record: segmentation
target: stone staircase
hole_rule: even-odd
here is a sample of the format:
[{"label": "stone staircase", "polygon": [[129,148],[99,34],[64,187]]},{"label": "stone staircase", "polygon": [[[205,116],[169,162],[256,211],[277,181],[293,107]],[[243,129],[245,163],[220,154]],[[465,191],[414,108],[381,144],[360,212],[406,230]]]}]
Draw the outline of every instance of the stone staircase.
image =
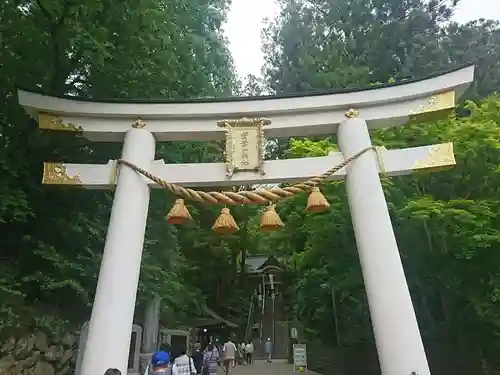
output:
[{"label": "stone staircase", "polygon": [[288,359],[288,352],[289,330],[285,309],[283,298],[282,294],[277,294],[275,302],[275,330],[274,334],[275,338],[274,353],[274,357],[277,359]]},{"label": "stone staircase", "polygon": [[271,297],[266,298],[264,308],[264,313],[261,320],[262,328],[262,337],[254,339],[254,347],[255,349],[254,358],[258,360],[268,358],[264,352],[264,342],[270,337],[273,341],[273,358],[278,359],[286,359],[288,356],[288,326],[286,319],[282,296],[278,294],[275,299],[274,310],[273,314],[273,302]]}]

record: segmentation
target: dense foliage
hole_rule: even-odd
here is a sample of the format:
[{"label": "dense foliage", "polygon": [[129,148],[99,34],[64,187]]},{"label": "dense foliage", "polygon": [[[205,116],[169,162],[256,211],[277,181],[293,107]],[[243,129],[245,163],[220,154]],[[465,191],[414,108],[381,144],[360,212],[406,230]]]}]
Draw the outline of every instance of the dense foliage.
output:
[{"label": "dense foliage", "polygon": [[[96,98],[165,98],[223,96],[230,95],[235,86],[232,63],[221,28],[227,12],[227,2],[219,0],[180,1],[160,0],[135,1],[7,0],[0,7],[0,96],[2,104],[0,108],[0,297],[3,311],[0,318],[4,326],[13,324],[21,326],[33,315],[53,314],[78,324],[88,319],[112,200],[112,193],[41,186],[42,161],[103,162],[119,156],[121,145],[91,143],[67,134],[43,134],[17,103],[16,86],[42,90],[52,95],[72,94]],[[211,237],[208,225],[200,229],[200,237],[179,233],[164,222],[165,211],[172,202],[163,192],[154,191],[140,283],[140,300],[159,294],[164,298],[164,311],[197,311],[197,301],[204,301],[198,286],[206,285],[210,294],[220,275],[215,273],[204,273],[204,279],[194,283],[187,280],[200,274],[189,262],[200,257],[194,251],[203,245],[203,251],[224,254],[228,248],[220,239]],[[220,160],[221,154],[219,144],[159,144],[156,156],[172,162],[189,161],[195,162]],[[216,212],[206,209],[199,214],[213,220]],[[218,267],[230,266],[230,261],[222,257]],[[181,245],[191,251],[180,252]],[[200,242],[196,247],[193,238]]]},{"label": "dense foliage", "polygon": [[500,51],[499,44],[500,30],[496,21],[480,20],[461,25],[450,21],[456,1],[392,0],[352,0],[346,1],[324,0],[281,0],[282,10],[277,20],[271,23],[263,33],[263,43],[266,51],[265,82],[274,92],[295,92],[366,85],[376,82],[387,82],[392,79],[397,80],[426,75],[466,64],[474,63],[478,67],[474,86],[467,95],[473,98],[483,97],[497,89],[499,82],[498,72]]}]

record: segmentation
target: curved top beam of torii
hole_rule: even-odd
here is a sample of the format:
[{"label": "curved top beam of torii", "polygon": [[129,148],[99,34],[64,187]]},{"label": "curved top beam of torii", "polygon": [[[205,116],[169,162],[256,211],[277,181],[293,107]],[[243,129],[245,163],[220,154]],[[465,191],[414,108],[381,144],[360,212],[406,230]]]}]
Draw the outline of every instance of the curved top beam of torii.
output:
[{"label": "curved top beam of torii", "polygon": [[467,66],[455,70],[419,79],[405,81],[395,84],[377,85],[362,89],[317,92],[293,95],[241,98],[183,100],[175,101],[96,101],[69,96],[59,97],[48,96],[38,92],[18,90],[19,102],[39,123],[40,128],[81,131],[86,138],[96,141],[122,141],[125,133],[138,118],[146,124],[146,128],[153,133],[158,141],[176,141],[183,140],[200,141],[224,138],[224,129],[217,126],[217,120],[247,117],[266,117],[272,119],[272,123],[265,127],[265,137],[305,136],[334,133],[338,124],[344,120],[348,109],[358,110],[371,128],[404,124],[412,117],[453,108],[456,100],[473,81],[474,66]]}]

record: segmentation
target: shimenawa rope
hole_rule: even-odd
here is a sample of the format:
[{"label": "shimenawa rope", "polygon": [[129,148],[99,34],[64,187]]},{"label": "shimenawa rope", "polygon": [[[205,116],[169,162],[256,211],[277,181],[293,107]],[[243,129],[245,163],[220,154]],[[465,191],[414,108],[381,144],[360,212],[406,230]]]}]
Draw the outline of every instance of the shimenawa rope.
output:
[{"label": "shimenawa rope", "polygon": [[127,166],[178,196],[198,202],[202,203],[223,204],[254,204],[263,205],[272,202],[304,192],[309,192],[312,188],[321,183],[334,174],[368,151],[376,149],[375,145],[364,149],[353,155],[336,166],[326,171],[320,175],[312,178],[304,182],[298,183],[288,187],[277,187],[266,189],[260,189],[248,191],[242,191],[236,192],[230,191],[214,192],[216,191],[207,192],[185,188],[176,184],[169,183],[130,162],[122,159],[117,160],[117,164],[122,164]]}]

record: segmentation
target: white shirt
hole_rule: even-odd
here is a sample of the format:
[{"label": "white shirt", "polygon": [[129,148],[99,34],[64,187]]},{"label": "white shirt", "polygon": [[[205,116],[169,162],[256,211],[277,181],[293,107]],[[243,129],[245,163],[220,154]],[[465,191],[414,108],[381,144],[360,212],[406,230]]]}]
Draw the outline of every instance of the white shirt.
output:
[{"label": "white shirt", "polygon": [[183,355],[176,358],[172,367],[172,375],[195,375],[197,372],[194,366],[193,360],[188,356],[187,355]]},{"label": "white shirt", "polygon": [[246,353],[252,354],[254,350],[253,344],[251,343],[250,343],[246,345],[245,349]]},{"label": "white shirt", "polygon": [[233,342],[229,341],[224,344],[223,351],[224,355],[224,359],[230,360],[234,360],[236,355],[236,351],[237,351],[236,347]]}]

